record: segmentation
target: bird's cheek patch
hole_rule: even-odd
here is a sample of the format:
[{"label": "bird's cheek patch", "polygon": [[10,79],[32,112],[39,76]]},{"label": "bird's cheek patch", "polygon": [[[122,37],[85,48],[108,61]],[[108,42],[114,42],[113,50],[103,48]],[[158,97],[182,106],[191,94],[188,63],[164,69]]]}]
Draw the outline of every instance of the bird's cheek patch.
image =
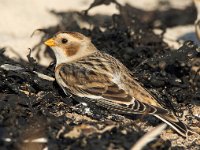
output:
[{"label": "bird's cheek patch", "polygon": [[80,48],[81,47],[77,44],[71,44],[65,48],[65,53],[68,57],[71,56],[75,55],[79,50]]}]

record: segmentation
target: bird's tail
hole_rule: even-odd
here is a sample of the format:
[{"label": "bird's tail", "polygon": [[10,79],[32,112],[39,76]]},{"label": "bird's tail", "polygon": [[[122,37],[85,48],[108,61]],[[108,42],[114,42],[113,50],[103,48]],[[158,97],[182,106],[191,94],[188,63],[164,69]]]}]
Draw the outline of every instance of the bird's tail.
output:
[{"label": "bird's tail", "polygon": [[171,112],[165,109],[158,107],[157,107],[143,103],[142,103],[139,101],[135,101],[134,105],[135,106],[131,108],[134,108],[136,106],[140,106],[139,109],[139,110],[150,114],[153,115],[161,120],[167,124],[171,127],[181,135],[184,137],[185,137],[189,134],[187,133],[194,133],[187,125],[182,122]]},{"label": "bird's tail", "polygon": [[135,101],[127,107],[125,107],[121,105],[115,104],[115,103],[103,100],[97,100],[99,101],[95,103],[110,110],[112,110],[121,114],[150,114],[156,117],[161,120],[167,124],[184,137],[187,137],[188,133],[194,133],[191,129],[177,118],[174,114],[167,110],[162,108],[157,107],[143,103],[137,100],[133,100]]},{"label": "bird's tail", "polygon": [[166,123],[179,133],[181,135],[185,137],[186,137],[189,132],[192,132],[190,128],[178,119],[175,115],[171,114],[164,114],[160,115],[158,114],[154,114],[154,116],[155,116],[161,120]]},{"label": "bird's tail", "polygon": [[139,112],[145,114],[150,114],[158,118],[167,124],[171,127],[181,135],[184,137],[185,137],[189,134],[187,133],[193,133],[193,132],[187,125],[182,122],[171,112],[165,109],[146,104],[147,103],[141,103],[141,102],[137,100],[136,99],[131,107],[133,111],[137,111],[139,114]]},{"label": "bird's tail", "polygon": [[189,127],[182,122],[171,112],[165,109],[158,107],[157,107],[143,103],[137,100],[136,99],[131,107],[134,114],[134,112],[135,112],[143,114],[149,114],[153,115],[161,120],[167,124],[171,127],[181,135],[185,137],[187,136],[188,132],[193,132]]}]

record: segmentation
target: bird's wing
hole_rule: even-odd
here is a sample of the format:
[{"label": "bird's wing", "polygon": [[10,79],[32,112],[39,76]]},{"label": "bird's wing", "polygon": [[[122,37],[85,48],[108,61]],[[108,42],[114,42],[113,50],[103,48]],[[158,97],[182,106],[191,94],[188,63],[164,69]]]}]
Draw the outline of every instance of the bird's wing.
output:
[{"label": "bird's wing", "polygon": [[79,65],[75,64],[62,64],[62,65],[59,70],[59,76],[62,81],[57,80],[61,86],[65,92],[65,90],[67,90],[71,91],[74,95],[77,95],[81,97],[84,97],[96,100],[97,103],[102,106],[106,106],[108,109],[110,105],[110,107],[118,109],[118,112],[133,113],[141,114],[145,113],[150,114],[164,114],[169,112],[167,110],[143,103],[137,100],[133,97],[125,90],[120,87],[118,83],[115,83],[116,80],[113,80],[113,74],[108,74],[104,72],[99,72],[96,70],[89,67],[83,67],[83,62]]},{"label": "bird's wing", "polygon": [[132,98],[127,92],[120,88],[119,87],[116,83],[112,82],[112,77],[107,74],[100,73],[93,70],[88,67],[82,67],[78,65],[68,64],[63,64],[61,68],[59,70],[59,74],[64,84],[70,86],[69,88],[73,94],[78,95],[82,97],[92,97],[95,99],[99,98],[122,102],[126,103],[131,102]]}]

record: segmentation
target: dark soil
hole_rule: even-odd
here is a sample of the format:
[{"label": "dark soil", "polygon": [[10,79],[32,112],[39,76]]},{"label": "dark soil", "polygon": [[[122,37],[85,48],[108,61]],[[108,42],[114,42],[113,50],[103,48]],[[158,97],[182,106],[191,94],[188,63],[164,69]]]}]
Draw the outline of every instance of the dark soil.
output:
[{"label": "dark soil", "polygon": [[[40,66],[29,54],[29,62],[20,61],[16,62],[4,56],[3,49],[0,52],[0,65],[8,64],[23,67],[19,70],[6,70],[0,67],[0,149],[41,149],[47,146],[50,149],[105,149],[130,149],[138,139],[144,135],[145,129],[149,126],[155,126],[162,122],[152,117],[140,116],[125,116],[118,115],[98,107],[93,104],[86,105],[78,102],[82,99],[69,95],[65,95],[55,81],[51,81],[38,77],[34,70],[54,78],[54,62],[47,68]],[[163,34],[166,28],[174,26],[193,23],[195,19],[196,13],[194,6],[190,6],[183,10],[169,9],[166,11],[156,11],[148,12],[137,9],[129,5],[122,6],[117,3],[116,4],[121,14],[109,16],[98,15],[92,16],[87,15],[87,11],[73,12],[50,12],[60,18],[60,23],[56,26],[40,30],[46,33],[39,44],[32,49],[39,53],[44,40],[51,36],[58,31],[77,31],[91,37],[92,41],[100,51],[104,51],[117,58],[130,69],[141,83],[156,96],[162,105],[181,116],[184,110],[188,111],[187,123],[191,126],[198,127],[198,124],[194,124],[195,116],[192,115],[192,107],[200,105],[200,77],[198,72],[193,69],[195,67],[199,68],[200,61],[194,61],[200,59],[200,52],[198,47],[191,41],[187,41],[177,50],[172,50],[163,40]],[[147,145],[144,149],[169,149],[172,145],[170,140],[164,140],[160,137]],[[42,143],[28,143],[23,140],[40,138],[45,136],[49,141]],[[86,22],[95,28],[90,29],[81,28],[79,24],[82,21]],[[159,35],[154,34],[153,30],[156,26],[163,29],[163,33]],[[99,1],[95,0],[98,4],[105,3],[116,2],[113,0]],[[192,149],[199,146],[193,142],[187,149]],[[45,52],[54,57],[50,49],[47,47]],[[178,145],[171,149],[184,149],[182,146]],[[156,20],[160,21],[159,26],[154,24]],[[12,141],[5,141],[5,138],[10,138]],[[79,131],[76,134],[75,130]]]}]

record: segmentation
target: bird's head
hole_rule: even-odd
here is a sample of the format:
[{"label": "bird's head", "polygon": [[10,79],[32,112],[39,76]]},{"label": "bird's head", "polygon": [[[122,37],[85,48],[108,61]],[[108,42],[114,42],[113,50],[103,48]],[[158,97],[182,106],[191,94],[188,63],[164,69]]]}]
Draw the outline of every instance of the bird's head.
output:
[{"label": "bird's head", "polygon": [[45,44],[50,47],[54,51],[57,61],[57,65],[61,64],[62,63],[66,63],[74,61],[81,58],[89,55],[97,51],[94,45],[92,44],[90,39],[82,34],[77,32],[59,32],[53,37],[44,42],[46,43]]}]

